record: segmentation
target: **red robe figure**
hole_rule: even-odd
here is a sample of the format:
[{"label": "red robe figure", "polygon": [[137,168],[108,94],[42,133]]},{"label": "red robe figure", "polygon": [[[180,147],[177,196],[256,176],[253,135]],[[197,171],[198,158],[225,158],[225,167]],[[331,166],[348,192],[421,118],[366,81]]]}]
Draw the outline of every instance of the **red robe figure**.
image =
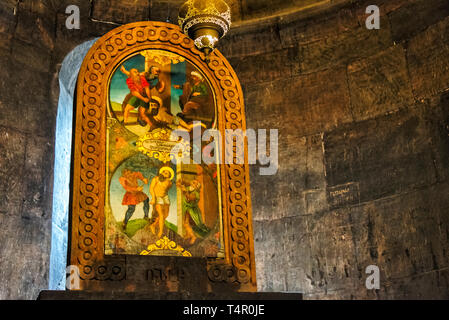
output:
[{"label": "red robe figure", "polygon": [[147,185],[149,180],[143,177],[142,173],[129,170],[125,169],[119,179],[120,183],[126,191],[126,192],[123,198],[122,205],[128,206],[128,210],[127,210],[123,224],[123,228],[126,230],[127,223],[130,219],[135,211],[135,207],[140,203],[144,202],[143,212],[144,210],[145,219],[148,219],[149,209],[149,199],[147,195],[143,192],[143,186],[139,186],[139,180],[143,181]]}]

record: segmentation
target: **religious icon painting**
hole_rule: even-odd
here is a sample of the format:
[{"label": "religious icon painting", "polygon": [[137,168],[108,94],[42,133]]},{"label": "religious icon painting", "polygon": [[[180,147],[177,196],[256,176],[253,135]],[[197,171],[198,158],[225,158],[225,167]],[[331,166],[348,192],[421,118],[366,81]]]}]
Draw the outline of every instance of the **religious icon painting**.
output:
[{"label": "religious icon painting", "polygon": [[[216,104],[210,84],[201,71],[185,58],[175,53],[163,50],[147,49],[126,58],[113,72],[109,82],[107,117],[105,227],[105,255],[119,254],[224,258],[223,222],[220,189],[219,165],[184,161],[193,157],[191,141],[193,133],[217,128]],[[180,138],[179,132],[185,133]]]}]

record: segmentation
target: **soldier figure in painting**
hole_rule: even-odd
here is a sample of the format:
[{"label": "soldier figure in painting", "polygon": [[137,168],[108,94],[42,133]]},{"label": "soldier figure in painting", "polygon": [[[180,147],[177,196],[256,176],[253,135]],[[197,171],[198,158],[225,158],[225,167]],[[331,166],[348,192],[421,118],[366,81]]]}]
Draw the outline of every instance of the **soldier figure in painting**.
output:
[{"label": "soldier figure in painting", "polygon": [[170,205],[170,201],[168,193],[170,189],[173,185],[172,179],[174,178],[174,171],[169,167],[162,167],[159,172],[159,175],[152,179],[150,186],[150,193],[152,198],[151,203],[157,215],[156,219],[150,226],[150,230],[156,235],[156,227],[159,228],[157,236],[158,238],[162,238],[163,230],[165,224],[165,220],[169,214]]},{"label": "soldier figure in painting", "polygon": [[202,237],[206,236],[210,231],[208,227],[204,224],[201,210],[198,204],[200,200],[200,193],[201,185],[198,180],[194,180],[189,183],[181,180],[180,179],[177,183],[178,188],[180,188],[183,194],[182,208],[184,216],[183,221],[183,225],[186,232],[185,240],[188,240],[191,245],[194,244],[197,239],[195,233]]},{"label": "soldier figure in painting", "polygon": [[188,115],[194,111],[198,109],[207,103],[208,98],[208,94],[207,87],[201,74],[196,71],[190,73],[191,82],[186,82],[183,86],[175,85],[174,88],[177,89],[183,89],[183,95],[179,99],[179,103],[183,113],[179,116],[184,116]]},{"label": "soldier figure in painting", "polygon": [[153,66],[149,66],[148,68],[148,63],[146,63],[147,67],[147,71],[143,74],[150,85],[150,89],[156,88],[159,93],[162,93],[165,89],[165,82],[159,79],[161,78],[159,77],[161,72],[160,68]]},{"label": "soldier figure in painting", "polygon": [[143,186],[139,186],[139,180],[143,181],[147,185],[149,180],[143,177],[142,173],[133,171],[126,169],[122,171],[122,175],[119,179],[120,183],[126,191],[121,204],[129,207],[125,215],[125,218],[123,222],[123,229],[125,230],[128,223],[135,211],[136,205],[143,202],[144,206],[143,208],[145,219],[148,219],[149,209],[149,199],[147,195],[143,192]]},{"label": "soldier figure in painting", "polygon": [[[155,66],[152,66],[147,62],[145,63],[146,67],[145,66],[146,71],[140,73],[140,76],[144,76],[146,81],[148,82],[150,86],[150,90],[154,88],[160,93],[162,93],[165,89],[165,82],[160,80],[160,77],[161,69]],[[125,66],[121,66],[120,70],[128,77],[130,77],[130,72],[126,70]],[[128,99],[130,98],[128,94]]]},{"label": "soldier figure in painting", "polygon": [[132,96],[126,102],[126,97],[123,104],[126,105],[124,109],[124,124],[128,123],[128,119],[130,111],[138,107],[139,116],[146,124],[151,125],[151,120],[146,116],[146,111],[149,107],[149,103],[151,98],[150,86],[144,76],[140,75],[137,69],[130,69],[129,76],[126,82],[130,91]]}]

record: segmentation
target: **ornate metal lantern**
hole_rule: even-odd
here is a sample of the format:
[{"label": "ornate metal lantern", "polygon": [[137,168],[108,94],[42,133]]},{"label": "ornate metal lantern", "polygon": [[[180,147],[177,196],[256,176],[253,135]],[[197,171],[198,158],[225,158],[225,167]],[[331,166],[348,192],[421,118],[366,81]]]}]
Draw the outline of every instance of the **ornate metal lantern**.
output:
[{"label": "ornate metal lantern", "polygon": [[223,0],[188,0],[181,6],[178,19],[178,22],[183,32],[193,40],[197,48],[205,53],[206,56],[215,49],[215,45],[222,37],[226,35],[229,30],[231,23],[231,10],[227,3]]}]

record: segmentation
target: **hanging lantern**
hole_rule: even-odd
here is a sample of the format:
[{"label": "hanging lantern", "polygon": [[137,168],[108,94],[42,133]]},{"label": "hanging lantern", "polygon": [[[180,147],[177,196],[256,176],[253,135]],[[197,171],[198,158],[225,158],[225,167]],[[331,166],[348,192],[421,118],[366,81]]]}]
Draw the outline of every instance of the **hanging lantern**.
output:
[{"label": "hanging lantern", "polygon": [[183,32],[194,40],[195,46],[200,50],[205,53],[206,57],[214,50],[217,43],[222,37],[226,35],[229,30],[231,23],[231,10],[227,3],[223,0],[188,0],[181,6],[178,19],[178,22]]}]

